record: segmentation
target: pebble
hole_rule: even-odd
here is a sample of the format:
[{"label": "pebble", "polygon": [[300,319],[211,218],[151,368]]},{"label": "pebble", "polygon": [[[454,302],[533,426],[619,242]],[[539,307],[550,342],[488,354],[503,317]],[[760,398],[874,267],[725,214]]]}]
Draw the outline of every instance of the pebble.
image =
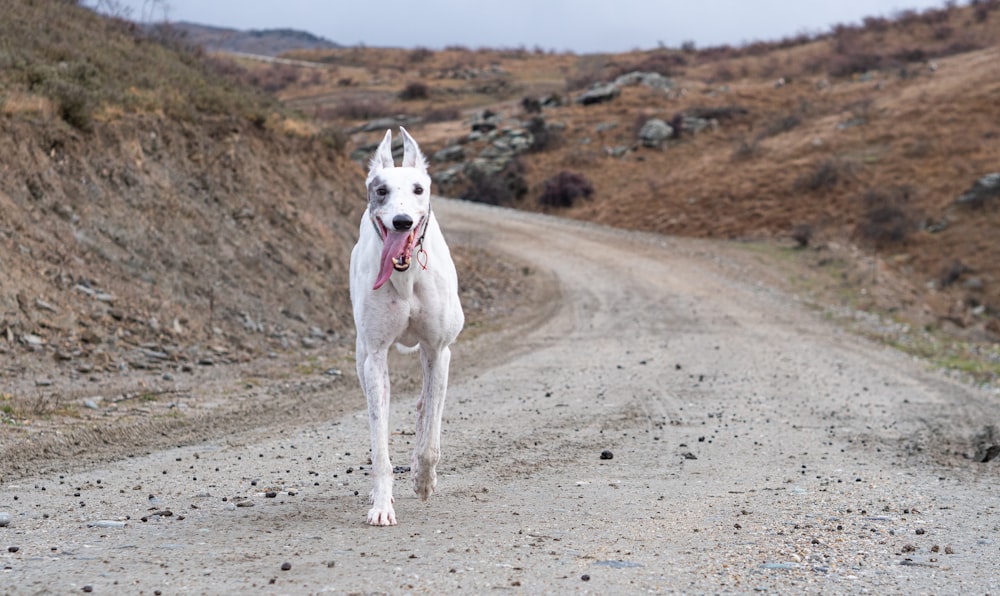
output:
[{"label": "pebble", "polygon": [[6,512],[0,512],[0,527],[6,527],[10,525],[12,518],[10,514]]},{"label": "pebble", "polygon": [[30,346],[34,346],[35,347],[43,345],[46,341],[39,336],[31,334],[24,334],[21,338],[24,343]]},{"label": "pebble", "polygon": [[108,520],[99,520],[94,522],[88,523],[88,527],[105,528],[124,528],[126,525],[124,521]]},{"label": "pebble", "polygon": [[792,562],[780,562],[778,563],[764,563],[759,566],[764,569],[785,570],[795,569],[799,568],[799,564]]},{"label": "pebble", "polygon": [[94,410],[98,410],[99,408],[98,404],[92,399],[85,399],[83,403],[86,408]]},{"label": "pebble", "polygon": [[600,455],[600,459],[603,460],[609,460],[613,459],[614,455],[613,454],[610,450],[603,450]]},{"label": "pebble", "polygon": [[287,562],[284,562],[281,566],[281,570],[286,571],[291,569],[291,563]]}]

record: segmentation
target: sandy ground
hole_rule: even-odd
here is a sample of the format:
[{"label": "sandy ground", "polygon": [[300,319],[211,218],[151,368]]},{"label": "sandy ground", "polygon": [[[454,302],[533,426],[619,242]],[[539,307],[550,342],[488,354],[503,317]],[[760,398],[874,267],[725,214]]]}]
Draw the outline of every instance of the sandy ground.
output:
[{"label": "sandy ground", "polygon": [[[284,423],[276,407],[274,424],[238,434],[225,424],[211,441],[135,453],[115,461],[24,476],[0,485],[0,509],[10,520],[0,531],[0,594],[74,593],[218,594],[260,589],[267,593],[479,593],[505,588],[529,593],[754,592],[803,593],[997,593],[1000,589],[1000,495],[996,462],[972,462],[973,438],[996,420],[996,397],[958,384],[899,353],[844,333],[792,297],[757,281],[754,271],[717,244],[642,235],[476,205],[439,201],[435,207],[452,247],[479,246],[524,262],[525,282],[547,289],[535,307],[499,328],[468,328],[454,351],[437,494],[425,503],[413,496],[404,470],[396,478],[397,527],[375,529],[365,524],[368,460],[367,419],[352,370],[321,390],[344,404],[333,417],[307,417],[306,423]],[[415,401],[413,367],[398,357],[392,445],[395,463],[408,464]],[[288,382],[271,387],[275,399],[307,399]]]}]

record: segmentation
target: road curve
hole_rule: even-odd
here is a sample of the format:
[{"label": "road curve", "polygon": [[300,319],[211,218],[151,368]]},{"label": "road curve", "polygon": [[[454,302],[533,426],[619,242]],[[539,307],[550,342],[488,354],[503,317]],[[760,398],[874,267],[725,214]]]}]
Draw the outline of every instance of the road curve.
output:
[{"label": "road curve", "polygon": [[[73,474],[44,476],[5,487],[0,509],[14,518],[0,535],[19,551],[5,553],[0,593],[69,592],[91,584],[94,592],[231,593],[258,588],[274,593],[383,592],[478,593],[500,588],[532,593],[747,592],[996,593],[1000,588],[1000,495],[996,462],[978,464],[958,455],[977,432],[996,422],[996,398],[953,382],[900,353],[842,332],[792,298],[759,282],[732,247],[623,231],[461,202],[438,200],[434,207],[454,252],[471,245],[523,264],[526,283],[542,280],[552,291],[508,326],[468,329],[454,349],[437,494],[424,504],[413,496],[404,473],[396,478],[397,527],[372,529],[365,524],[368,437],[362,399],[349,415],[291,430],[270,430],[149,454]],[[398,390],[394,397],[393,462],[408,464],[415,395]]]}]

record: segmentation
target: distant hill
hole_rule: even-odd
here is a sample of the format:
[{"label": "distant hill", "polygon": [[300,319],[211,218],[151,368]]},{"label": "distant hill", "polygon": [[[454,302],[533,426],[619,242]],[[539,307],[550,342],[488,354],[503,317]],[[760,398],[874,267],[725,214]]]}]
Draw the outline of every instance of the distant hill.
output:
[{"label": "distant hill", "polygon": [[[189,42],[210,51],[224,51],[273,56],[292,50],[309,49],[336,49],[344,46],[308,32],[286,28],[244,31],[230,28],[216,27],[181,21],[169,23],[169,27],[176,33],[182,34]],[[152,27],[163,27],[162,23]]]}]

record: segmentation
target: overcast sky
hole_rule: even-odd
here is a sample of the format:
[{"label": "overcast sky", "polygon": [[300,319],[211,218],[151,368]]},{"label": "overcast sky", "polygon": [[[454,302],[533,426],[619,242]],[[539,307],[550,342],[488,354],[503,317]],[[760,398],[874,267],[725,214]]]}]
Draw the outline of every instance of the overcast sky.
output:
[{"label": "overcast sky", "polygon": [[944,6],[944,0],[501,0],[494,2],[471,0],[89,0],[90,5],[100,4],[127,10],[135,21],[157,21],[170,20],[244,29],[292,28],[307,31],[344,45],[441,48],[455,44],[474,49],[482,47],[520,47],[583,53],[653,49],[662,43],[672,48],[692,40],[699,47],[725,44],[738,45],[754,41],[772,41],[802,33],[826,32],[836,23],[859,23],[864,16],[891,16],[902,10]]}]

